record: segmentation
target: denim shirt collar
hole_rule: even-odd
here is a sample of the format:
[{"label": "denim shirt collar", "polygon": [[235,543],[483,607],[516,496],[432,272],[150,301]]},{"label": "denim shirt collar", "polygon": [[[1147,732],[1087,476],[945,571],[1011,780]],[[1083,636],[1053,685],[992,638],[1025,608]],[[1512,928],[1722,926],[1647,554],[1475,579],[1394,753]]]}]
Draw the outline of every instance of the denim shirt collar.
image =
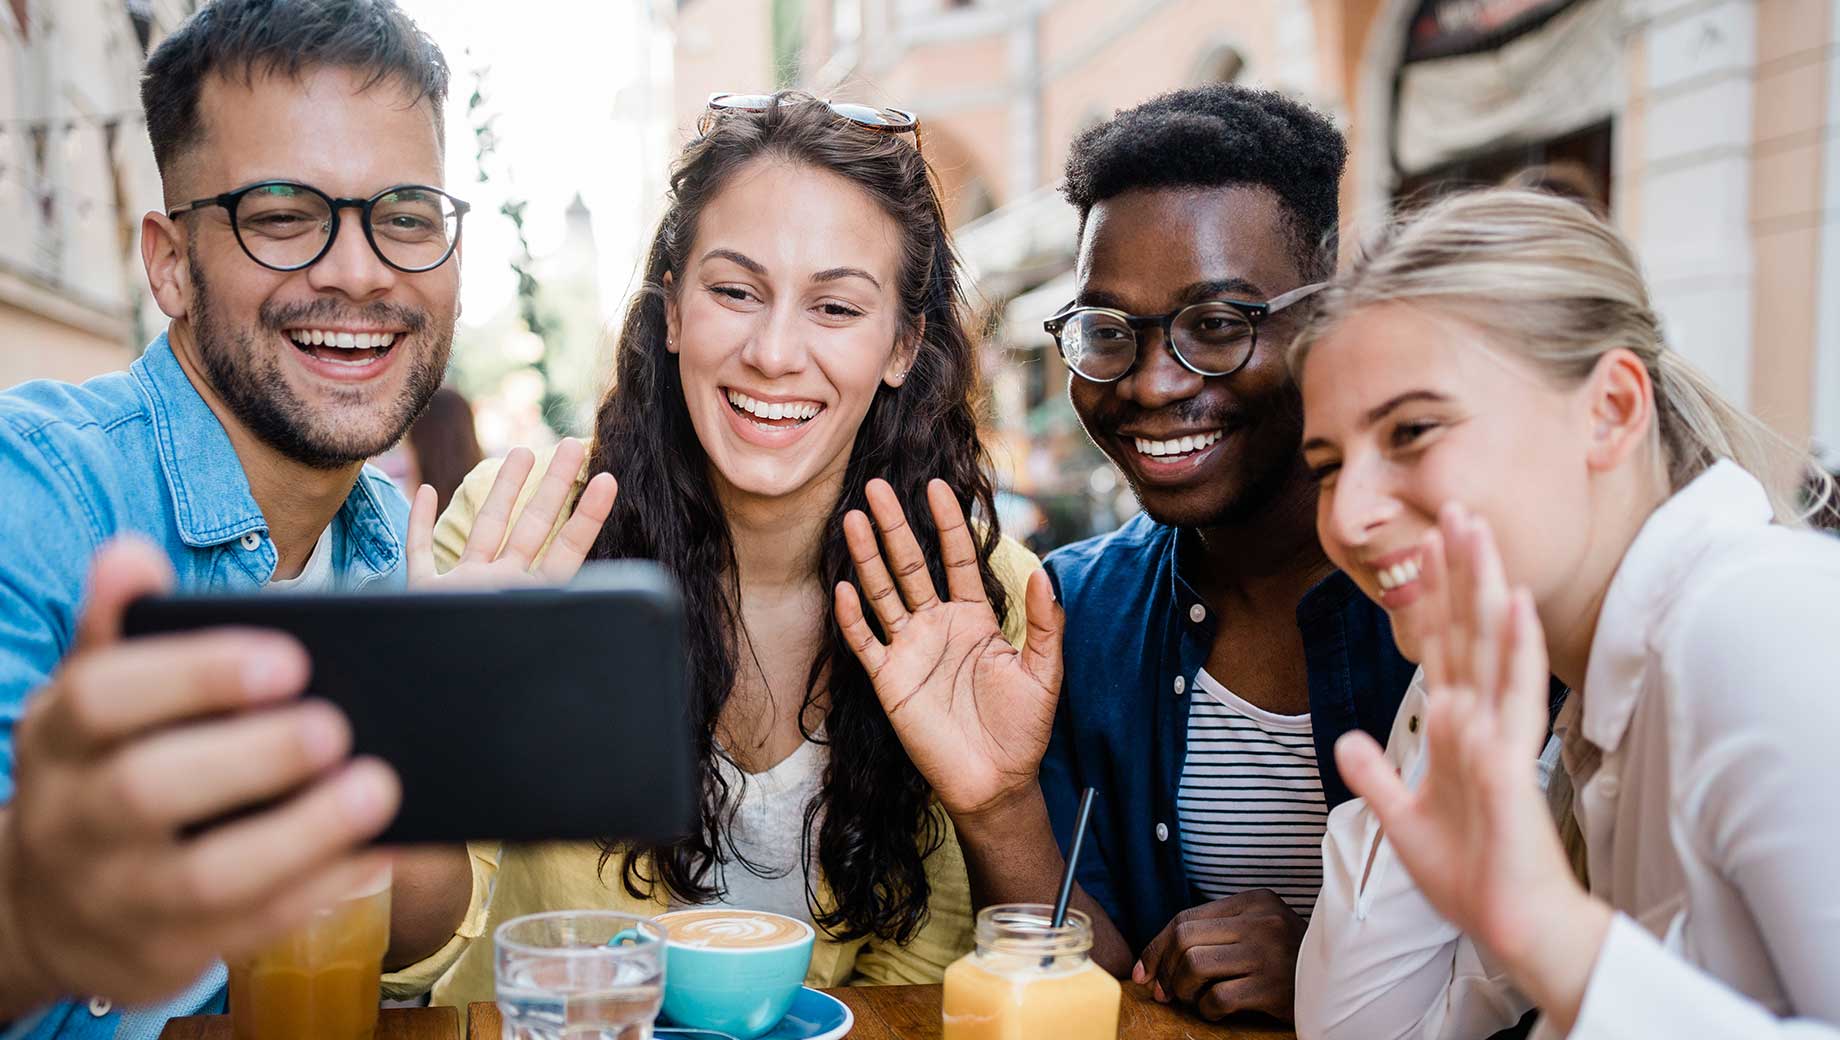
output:
[{"label": "denim shirt collar", "polygon": [[152,420],[161,471],[173,501],[178,532],[185,544],[198,549],[224,544],[266,529],[267,523],[250,490],[239,456],[222,424],[189,379],[172,350],[166,333],[162,333],[130,368]]},{"label": "denim shirt collar", "polygon": [[[272,543],[266,538],[268,523],[252,494],[242,462],[216,413],[212,411],[177,360],[166,333],[162,333],[129,368],[152,421],[160,471],[173,503],[177,534],[188,547],[204,549],[262,536],[260,554],[265,581],[277,561]],[[375,485],[388,479],[368,469],[359,478],[333,521],[334,563],[344,586],[355,586],[399,570],[404,554],[402,540]]]},{"label": "denim shirt collar", "polygon": [[[1189,623],[1195,626],[1199,635],[1211,642],[1214,629],[1214,620],[1211,611],[1198,616],[1186,604],[1200,604],[1206,602],[1183,575],[1196,565],[1198,546],[1194,545],[1195,533],[1190,529],[1179,529],[1173,539],[1173,564],[1169,569],[1170,581],[1169,596],[1179,612],[1188,611]],[[1312,624],[1344,610],[1359,591],[1358,586],[1343,572],[1338,568],[1312,586],[1300,600],[1295,610],[1298,626],[1307,633]]]}]

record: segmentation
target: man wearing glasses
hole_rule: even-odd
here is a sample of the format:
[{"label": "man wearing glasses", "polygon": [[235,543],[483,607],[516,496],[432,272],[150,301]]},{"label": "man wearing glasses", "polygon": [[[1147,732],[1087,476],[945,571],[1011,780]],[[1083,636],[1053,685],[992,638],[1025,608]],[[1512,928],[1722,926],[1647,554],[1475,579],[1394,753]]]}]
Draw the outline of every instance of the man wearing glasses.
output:
[{"label": "man wearing glasses", "polygon": [[[293,702],[307,680],[305,655],[290,639],[229,630],[163,639],[121,640],[120,615],[127,600],[173,586],[227,593],[269,586],[381,588],[401,583],[407,503],[365,460],[397,441],[442,381],[456,317],[463,204],[443,191],[442,109],[449,75],[439,49],[387,0],[220,0],[201,9],[150,56],[142,86],[148,124],[169,210],[144,217],[140,247],[153,294],[171,324],[128,370],[75,386],[40,381],[0,394],[0,780],[0,1037],[155,1037],[168,1016],[222,1009],[223,968],[216,958],[261,946],[334,898],[369,868],[360,847],[392,817],[399,791],[387,766],[350,758],[347,722],[328,706]],[[450,935],[398,919],[391,959],[418,960]],[[457,919],[471,886],[460,877],[436,919]]]},{"label": "man wearing glasses", "polygon": [[[1213,1018],[1251,1009],[1290,1019],[1296,954],[1321,882],[1321,842],[1328,808],[1350,797],[1330,753],[1339,735],[1357,726],[1384,740],[1414,669],[1396,653],[1385,616],[1325,559],[1314,530],[1316,484],[1301,460],[1301,401],[1283,356],[1300,305],[1332,271],[1344,141],[1327,119],[1274,93],[1218,86],[1166,94],[1085,133],[1072,146],[1065,192],[1081,215],[1077,300],[1046,323],[1071,371],[1069,393],[1085,430],[1125,475],[1145,511],[1115,532],[1061,549],[1045,561],[1066,616],[1060,696],[1037,785],[1024,770],[965,771],[1009,776],[1005,789],[975,792],[979,812],[953,816],[979,904],[1053,902],[1083,788],[1097,789],[1073,902],[1093,917],[1095,960]],[[1016,669],[991,704],[1030,704],[1029,679]]]}]

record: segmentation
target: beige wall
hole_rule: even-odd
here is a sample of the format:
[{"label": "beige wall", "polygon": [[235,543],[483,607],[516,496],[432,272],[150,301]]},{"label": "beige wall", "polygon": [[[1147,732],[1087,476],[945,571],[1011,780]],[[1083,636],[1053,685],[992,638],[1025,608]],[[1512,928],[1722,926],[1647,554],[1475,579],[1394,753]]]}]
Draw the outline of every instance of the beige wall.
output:
[{"label": "beige wall", "polygon": [[1807,441],[1813,431],[1817,324],[1820,289],[1822,223],[1840,214],[1824,214],[1822,167],[1825,137],[1840,129],[1840,113],[1830,112],[1826,88],[1834,55],[1828,41],[1834,38],[1831,0],[1770,0],[1758,6],[1750,214],[1755,254],[1755,298],[1751,384],[1753,409],[1795,442]]},{"label": "beige wall", "polygon": [[[1840,152],[1839,0],[1621,0],[1627,27],[1622,56],[1626,101],[1616,116],[1612,205],[1615,222],[1637,247],[1671,342],[1729,393],[1799,444],[1823,428],[1829,441],[1840,439],[1840,320],[1823,333],[1823,310],[1840,292],[1840,249],[1840,200],[1834,156]],[[1359,221],[1381,211],[1388,174],[1382,161],[1389,70],[1384,63],[1397,38],[1383,22],[1402,17],[1414,0],[1330,0],[1340,18],[1318,17],[1325,46],[1333,37],[1350,125],[1351,169],[1343,188],[1345,220]],[[1821,378],[1833,385],[1823,406]]]},{"label": "beige wall", "polygon": [[[151,301],[137,248],[140,214],[160,206],[160,188],[150,145],[138,116],[139,45],[123,5],[28,0],[26,32],[15,22],[12,5],[0,5],[0,120],[49,123],[42,171],[29,135],[12,128],[0,138],[0,387],[35,377],[78,379],[124,365],[139,352],[133,314],[140,312],[144,329],[157,329],[162,321]],[[104,124],[118,122],[113,152],[109,151]],[[169,26],[164,19],[154,27],[156,41]]]},{"label": "beige wall", "polygon": [[[1112,16],[1119,24],[1107,25],[1101,6],[1088,2],[1057,6],[1050,23],[1058,28],[1044,30],[1045,60],[1046,86],[1044,104],[1042,168],[1050,180],[1060,177],[1074,136],[1092,121],[1108,119],[1118,108],[1127,107],[1167,91],[1193,85],[1200,61],[1220,45],[1233,46],[1246,60],[1244,81],[1266,85],[1274,82],[1278,4],[1261,0],[1239,0],[1228,7],[1213,0],[1185,0],[1154,6],[1146,16],[1136,20]],[[1093,7],[1096,11],[1076,18],[1071,8]]]},{"label": "beige wall", "polygon": [[46,378],[75,382],[125,367],[139,354],[115,339],[48,319],[37,313],[0,303],[0,377],[0,391],[29,380]]},{"label": "beige wall", "polygon": [[680,141],[689,140],[711,92],[770,92],[775,86],[772,51],[771,5],[767,0],[691,0],[679,9],[674,27],[673,115]]}]

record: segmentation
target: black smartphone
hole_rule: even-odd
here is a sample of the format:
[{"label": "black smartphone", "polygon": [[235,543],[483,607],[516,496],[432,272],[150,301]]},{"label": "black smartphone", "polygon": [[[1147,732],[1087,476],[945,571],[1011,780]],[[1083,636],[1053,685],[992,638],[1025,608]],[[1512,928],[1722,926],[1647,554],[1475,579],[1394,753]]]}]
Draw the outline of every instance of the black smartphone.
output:
[{"label": "black smartphone", "polygon": [[591,563],[567,586],[488,591],[149,597],[129,605],[123,628],[132,637],[231,625],[282,630],[301,640],[313,663],[308,695],[332,702],[351,720],[355,753],[375,755],[392,765],[402,782],[402,806],[379,843],[453,842],[474,839],[667,841],[689,831],[695,816],[696,774],[688,722],[683,605],[672,582],[659,566],[638,562]]}]

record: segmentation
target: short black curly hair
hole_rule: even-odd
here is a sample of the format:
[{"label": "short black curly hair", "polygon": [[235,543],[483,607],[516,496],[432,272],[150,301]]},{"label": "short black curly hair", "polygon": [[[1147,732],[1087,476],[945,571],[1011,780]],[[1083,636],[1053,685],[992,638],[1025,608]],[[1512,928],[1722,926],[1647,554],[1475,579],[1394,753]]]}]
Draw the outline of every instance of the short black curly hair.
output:
[{"label": "short black curly hair", "polygon": [[1068,158],[1063,194],[1079,212],[1081,237],[1091,210],[1098,202],[1138,188],[1260,186],[1273,190],[1286,213],[1303,274],[1313,279],[1327,277],[1334,270],[1339,216],[1339,184],[1348,153],[1343,135],[1325,115],[1277,92],[1221,83],[1162,94],[1078,135]]}]

